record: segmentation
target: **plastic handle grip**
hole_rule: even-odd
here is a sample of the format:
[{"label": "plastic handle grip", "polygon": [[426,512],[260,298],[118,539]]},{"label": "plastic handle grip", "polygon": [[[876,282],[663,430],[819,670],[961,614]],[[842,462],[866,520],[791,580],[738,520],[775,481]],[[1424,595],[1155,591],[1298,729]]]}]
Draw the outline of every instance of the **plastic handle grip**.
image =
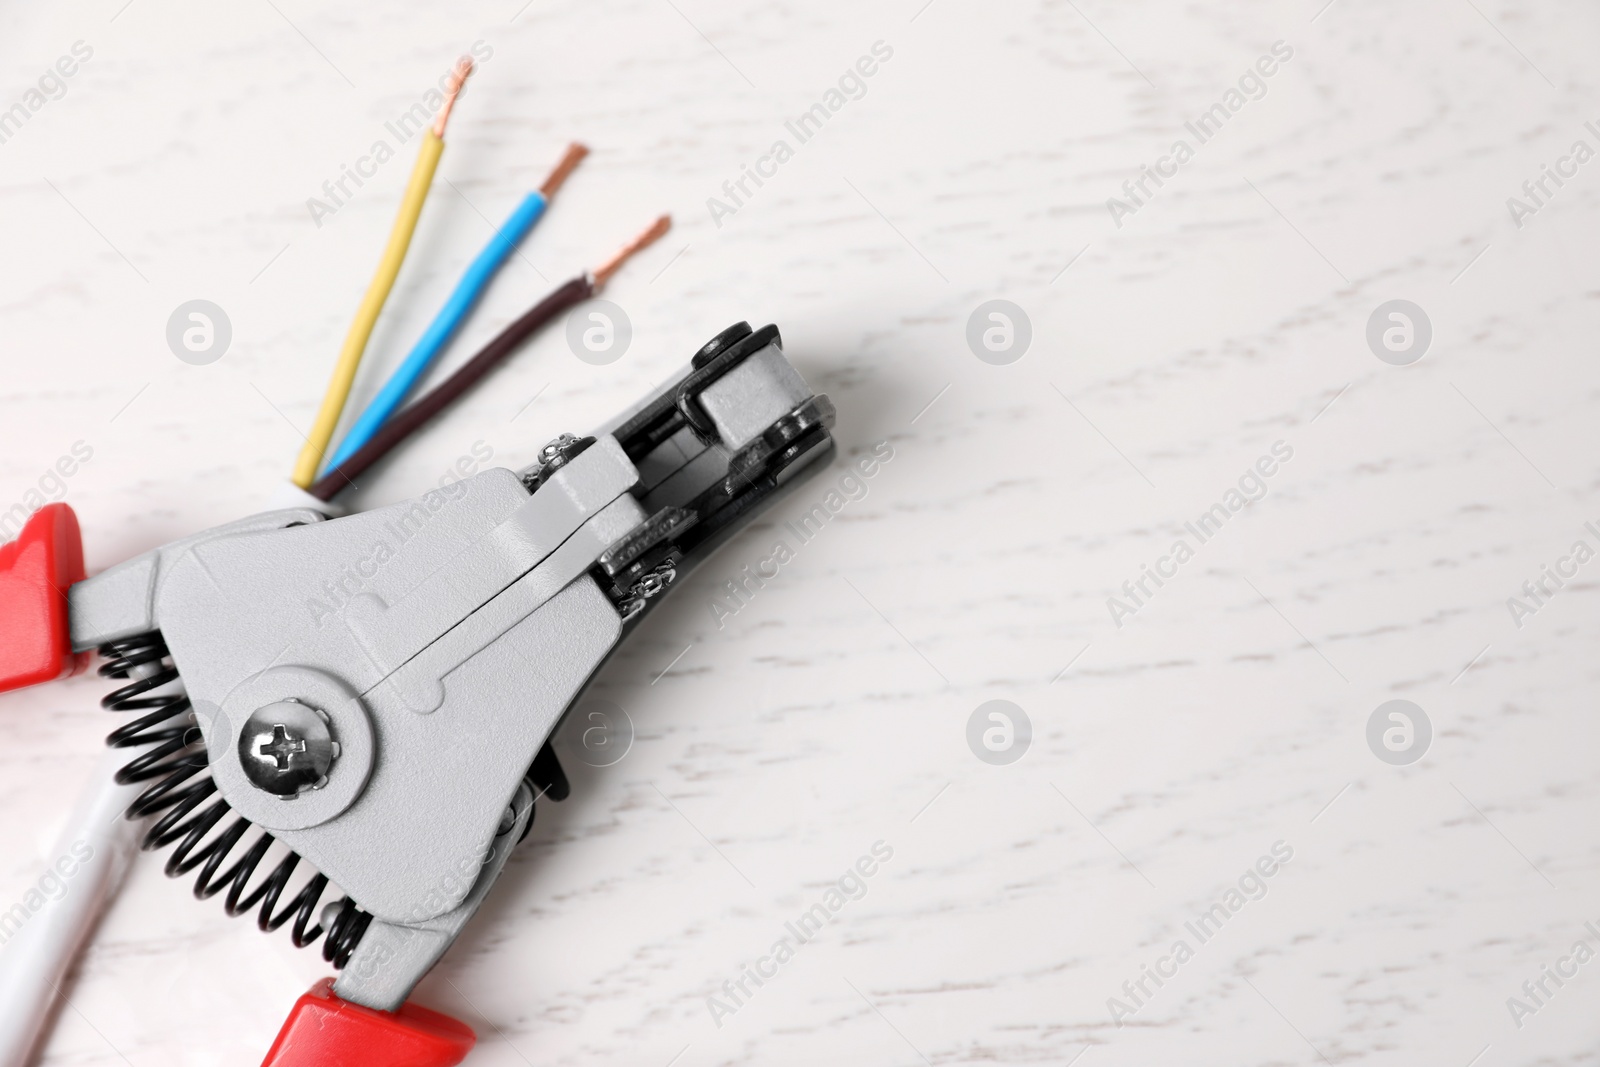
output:
[{"label": "plastic handle grip", "polygon": [[76,673],[88,665],[89,653],[73,654],[70,641],[67,590],[85,576],[81,535],[75,512],[65,503],[51,503],[38,510],[23,527],[16,541],[0,547],[0,693]]},{"label": "plastic handle grip", "polygon": [[334,979],[327,977],[298,999],[261,1067],[451,1067],[460,1064],[476,1043],[476,1035],[467,1025],[448,1016],[408,1003],[394,1013],[379,1011],[341,999],[333,993]]}]

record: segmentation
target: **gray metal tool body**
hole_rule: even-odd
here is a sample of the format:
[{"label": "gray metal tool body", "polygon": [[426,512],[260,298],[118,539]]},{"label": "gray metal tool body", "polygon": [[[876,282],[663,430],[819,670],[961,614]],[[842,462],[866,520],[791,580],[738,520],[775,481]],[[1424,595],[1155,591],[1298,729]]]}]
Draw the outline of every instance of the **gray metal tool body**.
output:
[{"label": "gray metal tool body", "polygon": [[523,473],[496,468],[408,501],[340,519],[302,508],[262,514],[158,548],[72,587],[69,604],[74,645],[84,650],[160,631],[203,736],[206,768],[226,805],[311,863],[371,916],[335,987],[341,997],[376,1008],[395,1010],[476,910],[533,815],[529,768],[593,674],[660,593],[833,450],[831,404],[811,392],[783,355],[775,326],[753,331],[739,323],[703,348],[684,375],[590,438],[560,437]]}]

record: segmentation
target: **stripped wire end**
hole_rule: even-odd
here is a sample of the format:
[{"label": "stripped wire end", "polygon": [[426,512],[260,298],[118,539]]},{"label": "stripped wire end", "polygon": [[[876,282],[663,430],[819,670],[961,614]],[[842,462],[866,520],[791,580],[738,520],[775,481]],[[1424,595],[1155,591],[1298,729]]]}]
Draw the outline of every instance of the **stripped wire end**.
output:
[{"label": "stripped wire end", "polygon": [[467,79],[475,69],[471,57],[463,56],[455,67],[445,95],[445,99],[432,127],[433,136],[442,139],[452,109]]},{"label": "stripped wire end", "polygon": [[569,145],[564,155],[538,190],[547,201],[551,199],[578,165],[589,153],[589,149],[583,144],[575,142]]},{"label": "stripped wire end", "polygon": [[668,232],[672,223],[669,215],[662,215],[652,225],[619,250],[608,260],[592,273],[593,289],[597,292],[609,279],[629,258],[646,248]]}]

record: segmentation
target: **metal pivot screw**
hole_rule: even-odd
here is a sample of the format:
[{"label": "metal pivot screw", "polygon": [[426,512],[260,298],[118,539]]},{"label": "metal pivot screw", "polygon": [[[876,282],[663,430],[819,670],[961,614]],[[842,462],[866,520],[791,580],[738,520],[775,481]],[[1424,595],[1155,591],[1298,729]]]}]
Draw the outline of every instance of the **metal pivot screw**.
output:
[{"label": "metal pivot screw", "polygon": [[539,452],[538,460],[541,465],[548,465],[579,440],[575,435],[568,433],[562,433],[555,439],[546,444]]},{"label": "metal pivot screw", "polygon": [[326,713],[292,699],[258,708],[246,721],[239,737],[239,756],[245,775],[254,786],[276,796],[291,800],[300,793],[319,788],[326,784],[328,772],[340,751],[340,745],[333,739]]},{"label": "metal pivot screw", "polygon": [[596,442],[594,437],[581,437],[568,433],[563,433],[540,449],[535,466],[522,473],[523,484],[530,493],[536,491],[541,484],[558,470]]}]

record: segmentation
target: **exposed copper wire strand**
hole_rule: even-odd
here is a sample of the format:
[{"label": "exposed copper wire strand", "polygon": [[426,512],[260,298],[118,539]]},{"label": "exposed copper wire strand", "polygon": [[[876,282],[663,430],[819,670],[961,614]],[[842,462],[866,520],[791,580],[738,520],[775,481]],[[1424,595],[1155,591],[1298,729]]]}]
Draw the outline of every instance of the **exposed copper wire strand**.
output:
[{"label": "exposed copper wire strand", "polygon": [[583,144],[575,142],[569,145],[564,155],[538,190],[547,200],[552,198],[576,167],[589,153],[589,149]]},{"label": "exposed copper wire strand", "polygon": [[670,215],[662,215],[652,225],[619,250],[608,260],[593,271],[594,288],[598,290],[629,258],[650,245],[667,233],[671,225]]},{"label": "exposed copper wire strand", "polygon": [[467,79],[475,68],[471,57],[463,56],[454,69],[445,96],[443,104],[435,119],[432,130],[435,137],[442,138],[453,107]]}]

